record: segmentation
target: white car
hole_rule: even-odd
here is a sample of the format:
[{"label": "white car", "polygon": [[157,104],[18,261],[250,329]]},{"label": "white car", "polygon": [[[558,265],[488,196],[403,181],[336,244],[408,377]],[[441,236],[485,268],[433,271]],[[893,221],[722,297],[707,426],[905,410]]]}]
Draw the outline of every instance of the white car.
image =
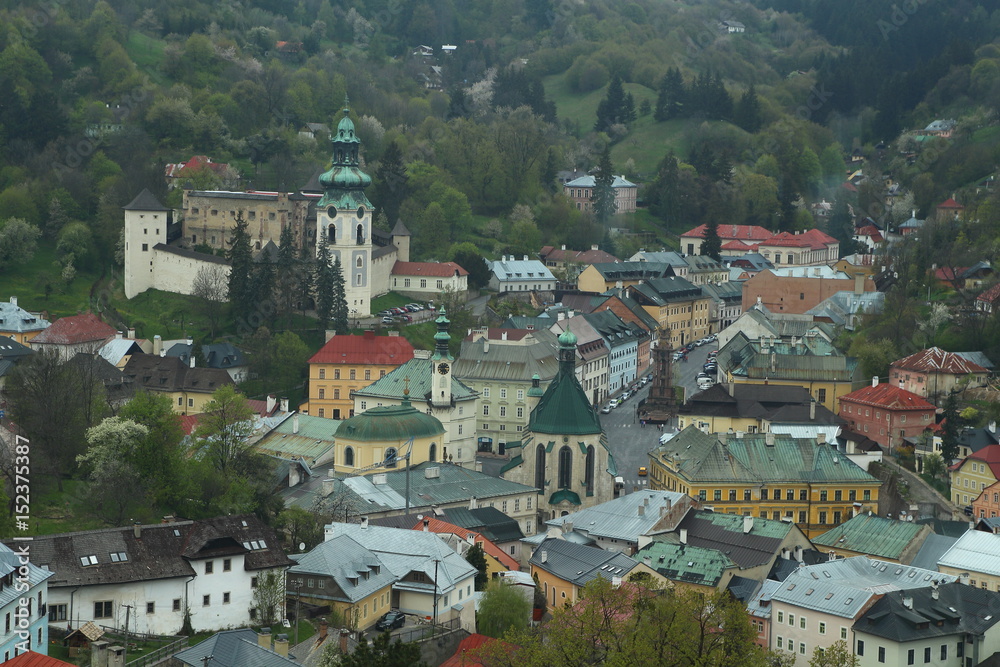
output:
[{"label": "white car", "polygon": [[601,409],[601,413],[604,414],[608,414],[611,412],[612,408],[609,404],[605,404]]}]

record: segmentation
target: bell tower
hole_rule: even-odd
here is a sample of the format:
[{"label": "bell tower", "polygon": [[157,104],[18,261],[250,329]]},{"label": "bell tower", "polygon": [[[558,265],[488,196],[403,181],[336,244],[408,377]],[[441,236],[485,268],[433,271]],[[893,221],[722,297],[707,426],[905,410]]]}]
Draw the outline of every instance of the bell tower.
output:
[{"label": "bell tower", "polygon": [[451,386],[452,382],[452,371],[454,359],[450,353],[449,346],[451,337],[448,331],[449,321],[446,316],[443,306],[436,321],[437,331],[434,337],[435,343],[435,350],[431,357],[433,384],[431,399],[432,406],[443,408],[451,406],[452,396]]},{"label": "bell tower", "polygon": [[155,246],[160,243],[166,243],[170,209],[162,205],[148,189],[144,189],[135,199],[123,208],[124,216],[125,248],[124,289],[126,298],[130,299],[155,285]]},{"label": "bell tower", "polygon": [[349,116],[349,104],[345,95],[344,115],[331,138],[332,148],[331,169],[319,176],[319,181],[326,191],[317,204],[317,251],[321,239],[326,239],[332,259],[340,258],[343,272],[348,309],[362,316],[370,314],[373,293],[371,263],[373,250],[371,204],[363,191],[371,184],[371,177],[359,168],[360,140],[355,131],[355,127]]}]

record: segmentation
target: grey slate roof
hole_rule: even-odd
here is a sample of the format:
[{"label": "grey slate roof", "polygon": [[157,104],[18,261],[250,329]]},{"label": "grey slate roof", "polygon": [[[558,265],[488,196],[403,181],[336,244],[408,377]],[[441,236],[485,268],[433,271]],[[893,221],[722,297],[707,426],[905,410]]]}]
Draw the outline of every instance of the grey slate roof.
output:
[{"label": "grey slate roof", "polygon": [[[432,385],[432,362],[428,359],[421,359],[414,357],[364,388],[354,392],[355,396],[371,398],[383,398],[401,400],[405,397],[404,391],[408,385],[410,402],[429,401]],[[474,401],[479,395],[457,379],[453,372],[451,392],[454,401]]]},{"label": "grey slate roof", "polygon": [[[375,555],[397,581],[394,587],[429,592],[434,590],[435,558],[438,562],[439,574],[437,588],[439,595],[448,593],[464,580],[476,573],[476,569],[450,548],[446,542],[436,533],[369,525],[363,528],[360,524],[332,523],[325,528],[328,541],[342,535],[350,538],[367,551]],[[423,572],[428,583],[399,582],[411,572]]]},{"label": "grey slate roof", "polygon": [[[297,564],[288,569],[290,574],[306,573],[330,577],[336,582],[338,589],[328,589],[324,591],[331,599],[353,603],[358,601],[395,582],[396,578],[382,562],[376,554],[364,547],[348,535],[335,535],[332,539],[325,541],[306,554],[299,557]],[[316,597],[328,597],[321,594]]]},{"label": "grey slate roof", "polygon": [[[548,520],[547,525],[561,528],[568,522],[572,523],[574,530],[596,538],[617,539],[629,542],[637,542],[640,535],[644,535],[653,528],[661,518],[661,512],[672,507],[685,498],[685,494],[669,491],[644,490],[636,493],[627,494],[601,504],[580,510],[566,516]],[[643,513],[639,514],[639,507],[643,507]]]},{"label": "grey slate roof", "polygon": [[[204,667],[208,663],[213,667],[287,667],[298,666],[300,663],[259,646],[256,632],[248,628],[222,631],[197,644],[174,655],[175,659],[191,667]],[[212,656],[206,664],[205,657]]]},{"label": "grey slate roof", "polygon": [[943,554],[954,545],[958,538],[930,533],[925,540],[919,551],[910,564],[914,566],[933,570],[937,569],[938,562]]},{"label": "grey slate roof", "polygon": [[159,201],[148,189],[144,188],[129,204],[123,207],[123,210],[152,211],[168,211],[169,209],[161,204]]},{"label": "grey slate roof", "polygon": [[645,280],[675,275],[671,266],[667,263],[641,262],[617,262],[613,263],[596,263],[591,266],[607,281],[616,281]]},{"label": "grey slate roof", "polygon": [[577,544],[561,539],[550,538],[543,541],[534,552],[529,563],[577,586],[582,586],[594,579],[600,577],[610,580],[615,577],[623,577],[637,566],[639,562],[619,552],[611,552],[598,548]]},{"label": "grey slate roof", "polygon": [[845,618],[854,618],[874,595],[929,586],[931,581],[954,582],[956,577],[929,570],[857,556],[798,568],[793,571],[774,594],[772,599],[805,608]]},{"label": "grey slate roof", "polygon": [[544,384],[550,381],[555,375],[558,369],[556,336],[546,329],[532,331],[529,335],[535,342],[527,345],[491,341],[487,350],[484,337],[474,341],[463,341],[460,354],[454,365],[453,375],[458,378],[472,380],[505,380],[525,382],[531,382],[532,376],[537,373]]},{"label": "grey slate roof", "polygon": [[908,606],[904,604],[902,595],[887,595],[877,602],[859,618],[853,627],[856,632],[882,637],[896,642],[923,641],[936,637],[959,635],[980,635],[1000,621],[1000,614],[995,612],[1000,603],[1000,593],[989,591],[959,583],[948,583],[938,587],[938,599],[934,599],[932,586],[908,591],[905,596],[911,601]]},{"label": "grey slate roof", "polygon": [[679,411],[683,415],[762,419],[770,421],[839,424],[842,420],[822,405],[815,405],[815,418],[809,419],[811,397],[807,389],[798,386],[784,385],[751,385],[738,383],[729,385],[717,384],[708,389],[692,395]]},{"label": "grey slate roof", "polygon": [[790,532],[797,529],[792,523],[752,517],[752,527],[747,533],[743,532],[744,517],[739,515],[722,514],[700,510],[688,513],[678,525],[678,529],[687,529],[688,545],[714,549],[724,554],[741,568],[751,568],[770,562],[779,555],[780,545]]},{"label": "grey slate roof", "polygon": [[472,510],[465,508],[450,508],[443,510],[447,521],[464,528],[475,530],[494,543],[501,543],[520,540],[524,535],[517,520],[513,519],[494,507],[480,507]]}]

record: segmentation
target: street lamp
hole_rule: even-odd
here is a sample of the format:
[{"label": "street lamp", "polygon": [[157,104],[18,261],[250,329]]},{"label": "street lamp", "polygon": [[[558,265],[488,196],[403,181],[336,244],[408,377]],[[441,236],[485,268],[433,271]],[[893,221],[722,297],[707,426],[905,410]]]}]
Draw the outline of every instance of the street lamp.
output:
[{"label": "street lamp", "polygon": [[355,329],[359,328],[358,316],[358,312],[355,308],[350,311],[350,315],[354,322],[354,327]]},{"label": "street lamp", "polygon": [[296,592],[295,625],[295,645],[298,646],[299,632],[299,601],[300,603],[302,580],[300,579],[296,579],[294,585]]}]

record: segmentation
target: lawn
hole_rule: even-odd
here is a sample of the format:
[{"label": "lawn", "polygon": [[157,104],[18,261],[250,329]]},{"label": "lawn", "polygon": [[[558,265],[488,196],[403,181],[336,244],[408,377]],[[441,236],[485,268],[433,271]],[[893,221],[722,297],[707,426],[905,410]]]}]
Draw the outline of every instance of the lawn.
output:
[{"label": "lawn", "polygon": [[394,292],[389,292],[372,300],[371,308],[372,314],[396,307],[402,307],[409,303],[414,302],[413,298],[403,296]]},{"label": "lawn", "polygon": [[[88,484],[81,480],[64,480],[62,492],[58,491],[55,482],[45,477],[45,486],[35,483],[30,524],[30,534],[40,535],[101,528],[106,527],[100,520],[89,515],[87,508],[88,502],[86,495]],[[41,478],[35,477],[41,483]]]},{"label": "lawn", "polygon": [[[91,287],[99,276],[99,272],[80,269],[71,284],[67,285],[60,279],[61,268],[55,264],[56,256],[54,248],[46,245],[40,245],[32,260],[20,266],[9,266],[0,276],[0,293],[4,299],[14,296],[18,297],[20,307],[32,312],[47,311],[50,320],[59,317],[72,315],[89,310]],[[51,287],[50,294],[46,294],[46,285]]]},{"label": "lawn", "polygon": [[139,69],[147,73],[154,82],[161,84],[165,83],[166,79],[159,68],[163,60],[166,42],[133,30],[129,32],[125,45],[126,51]]}]

